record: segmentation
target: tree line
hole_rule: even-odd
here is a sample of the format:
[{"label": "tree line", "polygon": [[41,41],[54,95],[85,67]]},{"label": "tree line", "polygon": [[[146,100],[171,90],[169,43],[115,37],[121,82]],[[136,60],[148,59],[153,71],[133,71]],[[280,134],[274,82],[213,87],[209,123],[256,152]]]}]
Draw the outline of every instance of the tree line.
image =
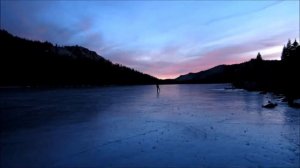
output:
[{"label": "tree line", "polygon": [[110,61],[100,56],[95,52],[79,46],[60,46],[54,45],[48,42],[33,41],[16,37],[4,30],[0,30],[0,44],[1,48],[0,59],[0,86],[78,86],[124,84],[152,84],[158,81],[155,77],[145,74],[119,64],[114,64]]}]

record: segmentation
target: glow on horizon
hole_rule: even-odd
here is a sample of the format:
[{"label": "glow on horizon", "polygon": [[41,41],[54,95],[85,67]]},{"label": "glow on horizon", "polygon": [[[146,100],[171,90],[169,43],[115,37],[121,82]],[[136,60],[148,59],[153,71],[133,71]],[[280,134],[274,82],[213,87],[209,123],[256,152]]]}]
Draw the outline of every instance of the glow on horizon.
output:
[{"label": "glow on horizon", "polygon": [[191,72],[196,72],[222,64],[230,64],[243,62],[255,57],[259,51],[264,59],[280,59],[281,52],[288,39],[299,39],[299,1],[284,1],[280,0],[268,1],[173,1],[91,1],[9,1],[3,0],[1,4],[1,29],[5,29],[15,35],[35,40],[48,41],[62,45],[80,45],[94,51],[115,63],[119,63],[162,79],[173,78]]}]

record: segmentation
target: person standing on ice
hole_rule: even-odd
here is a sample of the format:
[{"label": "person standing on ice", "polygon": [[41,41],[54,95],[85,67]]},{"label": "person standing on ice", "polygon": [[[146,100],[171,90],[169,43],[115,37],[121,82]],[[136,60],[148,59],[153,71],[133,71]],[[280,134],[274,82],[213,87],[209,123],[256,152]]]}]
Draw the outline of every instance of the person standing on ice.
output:
[{"label": "person standing on ice", "polygon": [[157,92],[158,94],[160,91],[160,89],[159,84],[156,84]]}]

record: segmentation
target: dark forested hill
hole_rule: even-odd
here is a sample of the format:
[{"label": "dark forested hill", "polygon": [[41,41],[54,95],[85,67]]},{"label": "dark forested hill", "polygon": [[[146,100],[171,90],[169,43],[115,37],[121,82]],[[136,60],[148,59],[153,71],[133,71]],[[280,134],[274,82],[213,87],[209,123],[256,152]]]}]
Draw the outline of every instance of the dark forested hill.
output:
[{"label": "dark forested hill", "polygon": [[100,56],[95,52],[79,46],[55,46],[48,42],[31,41],[14,36],[3,30],[0,30],[0,44],[1,48],[0,53],[0,85],[5,86],[63,86],[68,85],[72,86],[81,85],[92,85],[115,84],[151,84],[157,82],[158,79],[146,74],[139,72],[127,67],[118,64],[114,64]]},{"label": "dark forested hill", "polygon": [[226,74],[226,72],[228,65],[220,65],[210,69],[196,73],[191,73],[184,75],[182,75],[175,79],[179,82],[198,83],[223,83],[228,81],[230,79],[227,79]]},{"label": "dark forested hill", "polygon": [[196,73],[190,73],[179,77],[174,80],[178,83],[232,83],[235,87],[244,88],[248,90],[259,90],[276,92],[285,94],[288,97],[292,99],[296,98],[300,98],[300,82],[299,78],[300,74],[300,46],[296,40],[293,44],[289,41],[284,47],[282,53],[281,60],[275,60],[271,61],[263,60],[259,52],[256,58],[249,61],[239,64],[229,65],[220,65],[210,69]]},{"label": "dark forested hill", "polygon": [[272,79],[282,73],[279,71],[280,61],[267,61],[252,59],[250,61],[239,64],[227,65],[220,65],[207,70],[196,73],[190,73],[186,75],[182,75],[175,80],[183,83],[231,83],[240,81],[263,80],[267,80]]}]

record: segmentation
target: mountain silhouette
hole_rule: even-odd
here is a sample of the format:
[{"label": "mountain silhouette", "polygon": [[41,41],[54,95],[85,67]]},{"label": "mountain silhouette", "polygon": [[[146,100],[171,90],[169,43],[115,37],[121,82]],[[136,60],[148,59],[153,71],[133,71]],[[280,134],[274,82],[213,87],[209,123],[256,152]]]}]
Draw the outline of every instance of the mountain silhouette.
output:
[{"label": "mountain silhouette", "polygon": [[300,83],[299,79],[300,67],[300,46],[296,40],[293,45],[289,39],[288,44],[284,46],[282,53],[281,60],[264,60],[259,52],[256,58],[243,63],[230,65],[220,65],[207,70],[195,73],[191,73],[184,75],[179,76],[178,78],[174,79],[174,83],[232,83],[235,87],[244,89],[252,91],[267,91],[285,95],[287,97],[287,101],[292,104],[294,99],[300,98]]},{"label": "mountain silhouette", "polygon": [[223,75],[226,75],[226,70],[227,65],[219,65],[217,66],[207,70],[196,73],[191,73],[184,75],[182,75],[175,79],[175,80],[179,82],[196,83],[226,83],[228,79]]},{"label": "mountain silhouette", "polygon": [[1,48],[0,65],[0,86],[75,86],[98,85],[121,84],[152,84],[157,83],[158,79],[149,75],[137,71],[119,64],[114,64],[108,60],[100,56],[95,52],[79,46],[59,46],[46,42],[32,41],[14,36],[4,30],[0,30],[0,44]]}]

